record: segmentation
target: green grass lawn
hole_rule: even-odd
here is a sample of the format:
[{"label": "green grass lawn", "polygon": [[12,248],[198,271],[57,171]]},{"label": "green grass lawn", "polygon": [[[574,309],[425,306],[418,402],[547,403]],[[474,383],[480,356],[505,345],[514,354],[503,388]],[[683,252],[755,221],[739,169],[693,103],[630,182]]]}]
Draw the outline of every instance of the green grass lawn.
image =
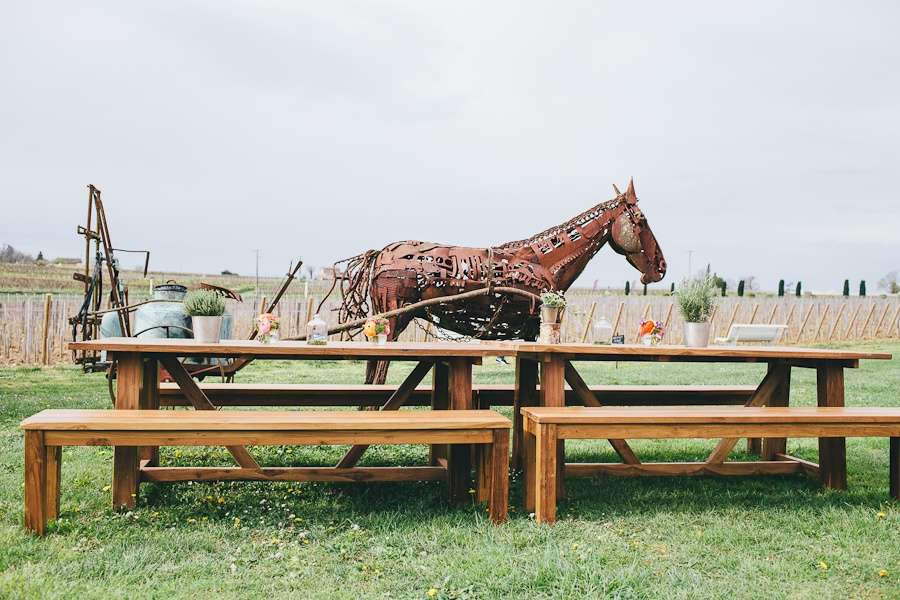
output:
[{"label": "green grass lawn", "polygon": [[[21,419],[47,407],[110,408],[105,376],[65,368],[0,370],[0,598],[601,598],[900,598],[900,504],[888,500],[888,440],[852,439],[847,441],[849,492],[820,489],[817,481],[802,476],[569,479],[556,526],[537,525],[521,507],[521,476],[512,474],[509,523],[493,527],[483,505],[447,506],[445,485],[434,483],[327,484],[303,483],[143,484],[136,510],[117,512],[110,507],[111,448],[65,448],[61,515],[42,539],[23,532],[23,437],[17,426]],[[756,384],[764,374],[764,365],[595,363],[579,367],[590,383],[652,384]],[[900,405],[900,358],[890,361],[863,361],[859,369],[846,371],[847,405]],[[239,373],[239,381],[362,382],[362,363],[255,363]],[[634,441],[636,453],[645,460],[698,460],[715,445],[711,440]],[[341,448],[252,447],[261,464],[334,464]],[[424,464],[428,454],[424,445],[371,448],[360,464]],[[224,449],[164,448],[165,464],[231,464]],[[612,461],[617,457],[605,441],[569,443],[568,454],[573,460]],[[815,374],[794,368],[791,404],[815,404]],[[512,383],[514,367],[487,360],[475,372],[475,383]],[[789,440],[788,451],[816,461],[816,440]],[[900,342],[841,346],[900,354]],[[392,365],[390,381],[399,382],[411,366]],[[733,457],[746,459],[740,443]]]}]

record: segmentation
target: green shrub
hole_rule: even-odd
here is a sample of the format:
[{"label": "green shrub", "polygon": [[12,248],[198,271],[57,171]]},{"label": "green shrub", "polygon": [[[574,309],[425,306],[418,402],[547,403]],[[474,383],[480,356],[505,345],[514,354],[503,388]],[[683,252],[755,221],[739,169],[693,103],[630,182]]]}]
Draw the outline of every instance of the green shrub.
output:
[{"label": "green shrub", "polygon": [[225,300],[220,294],[214,291],[201,289],[189,292],[185,295],[182,308],[185,314],[189,316],[219,316],[225,313]]},{"label": "green shrub", "polygon": [[708,276],[703,279],[683,279],[676,294],[680,312],[685,322],[700,323],[709,321],[717,301],[717,290],[714,286],[712,279]]}]

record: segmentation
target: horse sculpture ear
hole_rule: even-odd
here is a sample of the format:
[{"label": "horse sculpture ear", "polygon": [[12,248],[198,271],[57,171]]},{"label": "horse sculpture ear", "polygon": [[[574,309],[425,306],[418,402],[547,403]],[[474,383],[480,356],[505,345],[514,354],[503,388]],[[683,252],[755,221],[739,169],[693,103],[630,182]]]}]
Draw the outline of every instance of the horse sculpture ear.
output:
[{"label": "horse sculpture ear", "polygon": [[631,204],[635,203],[637,200],[634,189],[633,177],[630,182],[629,186],[625,193],[626,201]]},{"label": "horse sculpture ear", "polygon": [[621,194],[621,193],[615,184],[613,184],[613,187],[617,197],[622,195]]}]

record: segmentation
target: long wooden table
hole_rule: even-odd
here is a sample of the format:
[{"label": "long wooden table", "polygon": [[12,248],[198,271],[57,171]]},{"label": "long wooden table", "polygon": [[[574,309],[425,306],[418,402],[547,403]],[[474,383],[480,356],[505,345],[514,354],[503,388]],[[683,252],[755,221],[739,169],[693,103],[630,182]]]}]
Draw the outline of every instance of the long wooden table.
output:
[{"label": "long wooden table", "polygon": [[[510,355],[511,351],[497,346],[475,343],[391,343],[381,346],[360,342],[330,342],[325,346],[285,341],[268,344],[251,341],[226,340],[215,344],[201,344],[191,340],[126,338],[107,338],[99,340],[69,343],[70,350],[105,351],[116,363],[116,380],[115,409],[159,409],[159,369],[165,368],[193,407],[198,410],[212,410],[217,408],[180,362],[179,357],[231,358],[242,357],[258,360],[359,360],[380,359],[417,362],[414,369],[384,404],[381,410],[396,410],[402,406],[429,372],[433,372],[431,405],[435,409],[472,410],[472,366],[480,363],[484,356]],[[178,480],[180,473],[160,465],[158,448],[117,447],[115,451],[113,481],[113,505],[132,507],[137,497],[139,480]],[[467,446],[453,445],[448,449],[436,446],[432,448],[431,465],[445,470],[451,502],[461,502],[468,499],[471,453]],[[236,475],[233,469],[221,469],[216,479],[266,479],[255,460],[243,446],[228,446],[229,451],[243,471]],[[357,444],[348,451],[335,467],[349,477],[367,446]],[[290,469],[285,468],[281,478],[289,477]],[[398,472],[394,479],[409,479]]]},{"label": "long wooden table", "polygon": [[[689,348],[683,346],[607,345],[583,344],[501,343],[490,343],[516,352],[516,371],[513,452],[514,467],[522,468],[525,460],[521,406],[564,407],[566,382],[585,406],[603,406],[603,397],[592,392],[574,365],[579,361],[621,361],[719,363],[762,363],[767,365],[767,372],[745,406],[788,406],[792,367],[814,369],[817,377],[817,405],[823,407],[845,406],[844,369],[858,367],[860,359],[892,359],[890,354],[837,350],[760,346]],[[558,453],[557,496],[564,497],[564,475],[640,475],[785,473],[787,460],[793,472],[817,473],[823,485],[836,489],[847,489],[845,438],[823,438],[819,439],[819,464],[792,458],[786,452],[786,439],[749,440],[751,451],[762,452],[762,461],[742,462],[723,462],[739,440],[734,438],[722,439],[704,463],[643,464],[623,438],[609,440],[623,463],[579,464],[565,465],[563,441],[559,442]],[[648,392],[647,404],[652,404],[652,392]]]}]

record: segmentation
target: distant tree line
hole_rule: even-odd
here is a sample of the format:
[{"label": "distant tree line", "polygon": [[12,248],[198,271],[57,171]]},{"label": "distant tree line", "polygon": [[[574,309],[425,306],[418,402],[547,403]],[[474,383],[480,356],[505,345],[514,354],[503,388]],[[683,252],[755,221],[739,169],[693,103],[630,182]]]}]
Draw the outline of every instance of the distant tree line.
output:
[{"label": "distant tree line", "polygon": [[0,264],[31,264],[35,262],[35,258],[28,254],[17,250],[9,244],[3,244],[0,250]]}]

